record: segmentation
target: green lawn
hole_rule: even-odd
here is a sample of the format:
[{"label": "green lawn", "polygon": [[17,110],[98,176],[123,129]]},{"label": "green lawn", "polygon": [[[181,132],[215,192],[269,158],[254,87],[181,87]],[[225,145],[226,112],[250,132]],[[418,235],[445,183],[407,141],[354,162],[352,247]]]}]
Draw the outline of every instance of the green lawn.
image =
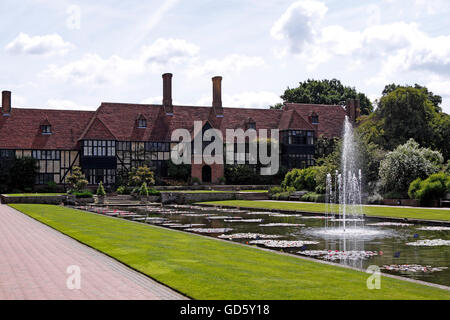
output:
[{"label": "green lawn", "polygon": [[42,196],[57,196],[66,195],[66,193],[22,193],[20,194],[5,194],[6,196],[15,197],[28,197],[37,196],[35,197]]},{"label": "green lawn", "polygon": [[383,277],[380,290],[367,290],[366,283],[369,274],[345,268],[337,267],[240,245],[186,233],[120,220],[63,207],[47,205],[23,204],[13,204],[12,207],[76,239],[109,255],[167,285],[193,298],[200,299],[446,299],[450,299],[449,291],[391,278]]},{"label": "green lawn", "polygon": [[166,190],[162,191],[159,191],[163,193],[167,192],[182,193],[224,193],[243,192],[247,193],[250,192],[261,193],[265,193],[269,191],[265,190],[242,190],[238,191],[232,190],[227,191],[225,190]]},{"label": "green lawn", "polygon": [[[382,207],[372,206],[364,206],[363,210],[366,215],[373,216],[403,218],[417,219],[436,220],[443,220],[450,221],[450,210],[429,209],[417,208]],[[325,213],[326,209],[325,204],[321,203],[296,203],[272,201],[230,200],[226,201],[220,201],[204,202],[200,204],[220,205],[266,209],[290,210],[308,212]]]}]

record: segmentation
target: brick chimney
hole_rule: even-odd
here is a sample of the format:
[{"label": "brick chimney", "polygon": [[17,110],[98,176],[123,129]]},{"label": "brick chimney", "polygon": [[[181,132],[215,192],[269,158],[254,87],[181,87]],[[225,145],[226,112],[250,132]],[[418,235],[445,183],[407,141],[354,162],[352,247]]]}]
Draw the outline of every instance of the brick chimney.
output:
[{"label": "brick chimney", "polygon": [[222,78],[221,76],[217,76],[212,78],[213,86],[213,100],[212,105],[217,117],[223,117],[223,111],[221,95],[221,84]]},{"label": "brick chimney", "polygon": [[166,115],[173,115],[172,93],[172,76],[174,76],[170,73],[166,73],[162,75],[163,81],[163,106],[166,113]]},{"label": "brick chimney", "polygon": [[356,123],[356,121],[360,115],[360,100],[358,99],[348,99],[346,105],[346,113],[352,123]]},{"label": "brick chimney", "polygon": [[2,94],[2,110],[3,116],[10,116],[11,112],[11,92],[9,91],[3,91]]}]

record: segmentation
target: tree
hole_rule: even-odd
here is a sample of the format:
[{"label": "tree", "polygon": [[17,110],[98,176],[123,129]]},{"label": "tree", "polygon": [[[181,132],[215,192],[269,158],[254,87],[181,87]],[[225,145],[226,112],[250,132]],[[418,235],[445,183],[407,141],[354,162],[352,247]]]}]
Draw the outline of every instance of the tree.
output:
[{"label": "tree", "polygon": [[446,160],[450,159],[450,115],[443,113],[439,113],[432,119],[431,126],[433,134],[433,138],[432,145],[435,149],[440,151],[443,155]]},{"label": "tree", "polygon": [[431,122],[436,115],[436,113],[431,102],[429,101],[427,96],[422,90],[409,87],[407,88],[400,87],[381,98],[377,113],[379,114],[381,127],[385,138],[387,149],[392,149],[396,146],[404,143],[412,138],[422,144],[431,145],[433,134],[431,126]]},{"label": "tree", "polygon": [[383,97],[389,94],[399,88],[414,88],[420,90],[426,95],[427,95],[428,99],[433,105],[436,112],[442,112],[442,108],[440,106],[442,102],[442,97],[438,95],[435,95],[425,87],[415,83],[414,87],[407,85],[403,86],[392,83],[393,84],[386,85],[382,93]]},{"label": "tree", "polygon": [[129,184],[132,186],[136,186],[136,187],[140,186],[145,182],[147,186],[150,186],[155,184],[154,174],[152,170],[149,167],[145,166],[141,166],[137,168],[132,168],[132,169],[129,174]]},{"label": "tree", "polygon": [[39,168],[37,160],[29,157],[15,159],[12,163],[12,166],[10,167],[8,177],[9,185],[9,189],[11,190],[15,189],[19,190],[32,189],[35,182],[36,176],[38,172]]},{"label": "tree", "polygon": [[66,180],[69,185],[71,190],[73,191],[80,192],[88,185],[88,181],[86,180],[85,176],[82,172],[80,167],[76,166],[75,165],[72,169],[72,173],[67,176]]},{"label": "tree", "polygon": [[382,187],[385,193],[392,192],[399,193],[405,196],[412,181],[418,178],[425,179],[430,175],[439,171],[443,162],[443,158],[440,152],[432,150],[428,148],[420,148],[419,144],[412,139],[411,139],[406,143],[399,146],[393,151],[388,153],[384,160],[381,160],[379,172]]},{"label": "tree", "polygon": [[[304,82],[300,82],[298,88],[287,88],[283,95],[281,97],[285,103],[300,103],[323,104],[339,104],[344,103],[349,99],[359,99],[361,107],[361,115],[367,115],[374,110],[371,102],[364,93],[357,92],[355,88],[343,85],[338,79],[326,80],[315,80],[309,79]],[[281,108],[282,104],[278,104],[270,108]]]}]

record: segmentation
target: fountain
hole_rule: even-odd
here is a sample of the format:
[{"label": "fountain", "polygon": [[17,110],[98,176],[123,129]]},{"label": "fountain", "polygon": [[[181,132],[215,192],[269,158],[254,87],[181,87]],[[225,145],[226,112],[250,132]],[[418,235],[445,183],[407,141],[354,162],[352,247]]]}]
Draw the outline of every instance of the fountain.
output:
[{"label": "fountain", "polygon": [[362,201],[361,195],[362,173],[357,164],[358,155],[352,125],[347,116],[344,125],[344,131],[341,167],[341,173],[335,171],[334,181],[331,173],[328,174],[326,180],[326,213],[327,217],[325,227],[330,233],[337,234],[359,234],[363,233],[364,225]]}]

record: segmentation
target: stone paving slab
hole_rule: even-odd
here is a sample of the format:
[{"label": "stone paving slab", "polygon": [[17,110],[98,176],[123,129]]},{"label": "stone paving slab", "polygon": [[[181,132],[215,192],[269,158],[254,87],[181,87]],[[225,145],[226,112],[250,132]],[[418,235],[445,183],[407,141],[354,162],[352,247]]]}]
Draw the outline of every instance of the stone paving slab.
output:
[{"label": "stone paving slab", "polygon": [[[145,300],[170,300],[187,299],[184,296],[105,255],[5,205],[0,205],[0,300],[18,299],[23,300],[73,300],[114,300],[118,299]],[[78,266],[80,271],[80,289],[69,289],[67,283],[69,279],[69,284],[75,284],[69,278],[75,273],[67,273],[68,266]]]}]

